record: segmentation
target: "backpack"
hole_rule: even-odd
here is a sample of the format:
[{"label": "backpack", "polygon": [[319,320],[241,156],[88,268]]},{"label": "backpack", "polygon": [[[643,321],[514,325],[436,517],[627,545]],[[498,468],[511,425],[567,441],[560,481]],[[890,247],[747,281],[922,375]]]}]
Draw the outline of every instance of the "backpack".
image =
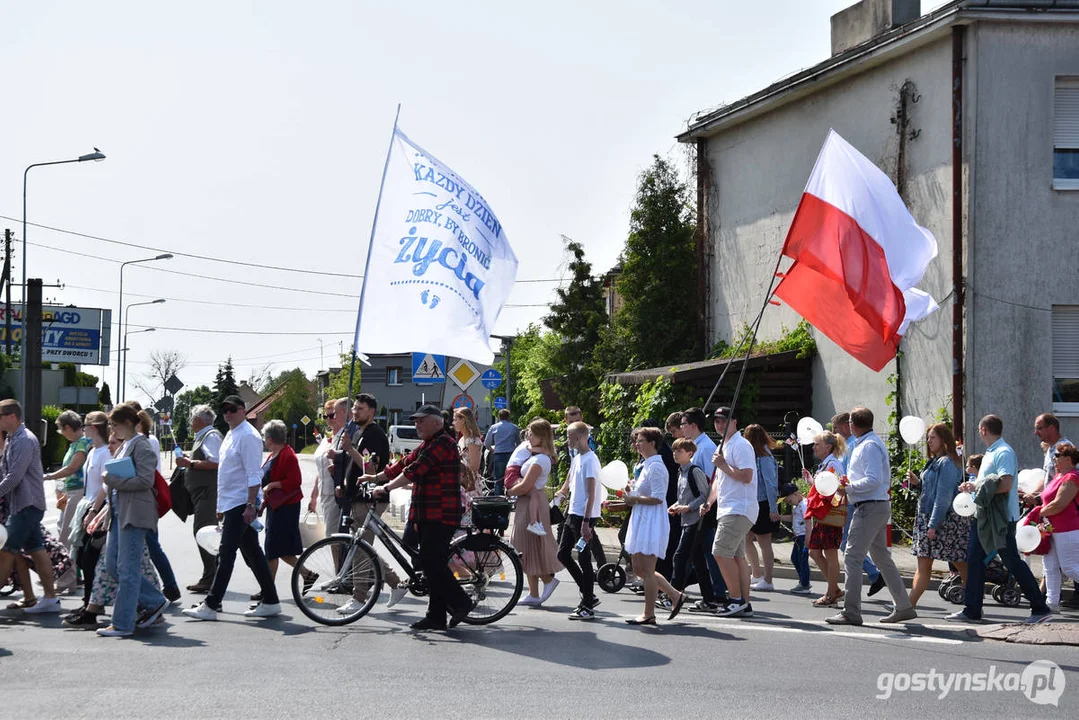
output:
[{"label": "backpack", "polygon": [[[704,477],[704,486],[709,488],[710,484],[702,469],[695,465],[691,465],[690,476],[687,480],[687,484],[695,499],[701,496],[694,479],[698,475]],[[701,521],[705,527],[711,527],[718,524],[716,508],[714,504],[707,514],[701,516]]]}]

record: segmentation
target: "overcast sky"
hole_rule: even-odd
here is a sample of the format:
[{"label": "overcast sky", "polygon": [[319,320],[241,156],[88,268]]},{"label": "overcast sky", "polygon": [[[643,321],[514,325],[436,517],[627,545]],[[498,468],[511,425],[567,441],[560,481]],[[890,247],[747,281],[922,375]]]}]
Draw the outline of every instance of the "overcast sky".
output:
[{"label": "overcast sky", "polygon": [[[563,272],[560,234],[582,242],[598,274],[615,263],[626,235],[637,177],[657,153],[686,168],[685,150],[672,139],[695,112],[731,102],[829,56],[829,17],[852,0],[549,2],[529,10],[523,3],[325,0],[303,4],[273,0],[190,0],[184,3],[39,1],[4,4],[0,66],[4,67],[4,111],[0,118],[0,216],[20,237],[22,170],[30,163],[66,159],[100,148],[109,159],[30,171],[28,221],[133,245],[128,246],[30,226],[28,274],[65,287],[45,289],[47,301],[116,310],[119,263],[168,251],[194,255],[125,269],[124,305],[165,297],[167,303],[134,308],[130,328],[159,328],[130,338],[129,398],[147,399],[132,389],[132,376],[146,372],[152,350],[178,350],[188,357],[180,378],[189,386],[212,382],[218,364],[232,355],[239,380],[268,362],[276,372],[298,366],[310,374],[332,363],[351,339],[373,208],[397,102],[402,104],[400,128],[472,183],[490,202],[520,260],[518,282],[495,330],[507,335],[542,317]],[[83,368],[115,384],[116,366]],[[294,268],[294,272],[222,263],[217,259]],[[925,13],[945,3],[922,0]]]}]

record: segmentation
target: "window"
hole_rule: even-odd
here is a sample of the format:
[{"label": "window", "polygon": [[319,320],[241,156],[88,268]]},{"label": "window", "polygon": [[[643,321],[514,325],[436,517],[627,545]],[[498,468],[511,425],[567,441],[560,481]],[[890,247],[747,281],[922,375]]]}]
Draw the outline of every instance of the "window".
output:
[{"label": "window", "polygon": [[1058,189],[1072,189],[1079,190],[1079,78],[1057,78],[1055,83],[1054,104],[1053,165],[1053,188]]},{"label": "window", "polygon": [[1052,309],[1052,326],[1053,406],[1055,412],[1067,415],[1079,416],[1079,305],[1054,305]]},{"label": "window", "polygon": [[401,385],[400,376],[401,367],[386,367],[386,385]]}]

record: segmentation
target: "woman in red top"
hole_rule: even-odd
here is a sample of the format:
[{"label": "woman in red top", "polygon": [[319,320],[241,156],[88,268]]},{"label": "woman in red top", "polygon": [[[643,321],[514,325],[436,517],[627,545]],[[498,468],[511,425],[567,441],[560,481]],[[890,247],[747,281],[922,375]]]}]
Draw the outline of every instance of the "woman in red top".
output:
[{"label": "woman in red top", "polygon": [[1041,493],[1042,505],[1038,508],[1043,525],[1051,526],[1050,549],[1044,557],[1044,565],[1048,606],[1055,612],[1059,611],[1061,589],[1063,577],[1079,578],[1079,498],[1079,471],[1075,468],[1079,460],[1079,452],[1074,445],[1064,443],[1057,447],[1054,458],[1057,474]]},{"label": "woman in red top", "polygon": [[[299,529],[299,524],[302,493],[302,477],[298,461],[294,451],[287,443],[287,429],[283,421],[274,419],[267,422],[262,430],[265,447],[271,453],[263,466],[264,473],[262,483],[263,501],[262,506],[266,512],[264,549],[272,575],[276,576],[279,558],[295,568],[298,556],[304,551]],[[251,597],[253,601],[261,600],[260,594]]]}]

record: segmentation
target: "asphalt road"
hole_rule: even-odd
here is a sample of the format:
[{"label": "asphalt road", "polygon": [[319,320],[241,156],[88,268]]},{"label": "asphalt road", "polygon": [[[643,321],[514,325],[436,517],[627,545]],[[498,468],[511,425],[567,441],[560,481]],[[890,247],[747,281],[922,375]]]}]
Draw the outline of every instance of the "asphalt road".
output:
[{"label": "asphalt road", "polygon": [[[0,685],[6,697],[0,717],[347,717],[740,717],[1074,717],[1079,698],[1079,661],[1074,647],[1016,645],[982,640],[941,619],[954,607],[927,593],[920,619],[904,627],[879,626],[875,621],[886,613],[886,591],[865,604],[866,626],[833,630],[822,621],[833,611],[812,608],[807,599],[788,594],[793,581],[777,580],[777,591],[753,597],[754,619],[732,620],[683,613],[676,621],[641,630],[622,621],[639,613],[640,599],[626,591],[603,595],[597,619],[583,624],[567,618],[578,597],[568,574],[545,608],[519,608],[496,625],[437,633],[412,633],[407,625],[422,616],[425,603],[411,596],[390,611],[380,604],[374,613],[347,628],[327,628],[310,623],[287,599],[282,617],[260,621],[243,618],[248,594],[258,589],[249,571],[239,563],[219,622],[205,624],[182,617],[177,606],[170,611],[167,624],[126,639],[99,638],[94,633],[61,629],[59,617],[32,618],[0,609]],[[909,690],[910,673],[1021,673],[1033,660],[1051,660],[1062,669],[1066,682],[1059,706],[1032,703],[1021,689],[947,693]],[[170,515],[161,524],[162,540],[183,586],[197,578],[199,563],[189,528]],[[1000,607],[989,601],[986,616],[995,621],[1020,619],[1027,611]],[[277,584],[284,594],[288,578],[283,567]],[[66,598],[64,608],[77,607],[76,598]],[[1051,694],[1043,690],[1036,698],[1045,702]],[[201,599],[185,595],[184,605]]]}]

